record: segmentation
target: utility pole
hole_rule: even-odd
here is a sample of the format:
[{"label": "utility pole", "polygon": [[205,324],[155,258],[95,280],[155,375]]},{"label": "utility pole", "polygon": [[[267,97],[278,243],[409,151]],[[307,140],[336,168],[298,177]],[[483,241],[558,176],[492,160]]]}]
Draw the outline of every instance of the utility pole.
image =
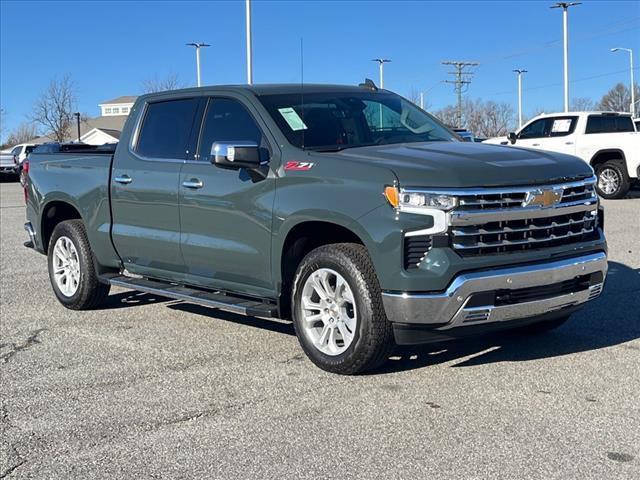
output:
[{"label": "utility pole", "polygon": [[200,87],[201,85],[201,80],[200,57],[200,49],[203,48],[208,47],[211,45],[201,42],[192,42],[185,45],[195,47],[196,53],[196,68],[197,86]]},{"label": "utility pole", "polygon": [[521,69],[514,69],[513,72],[517,73],[518,79],[518,110],[519,128],[522,128],[523,121],[522,120],[522,78],[521,78],[523,73],[527,73],[527,70]]},{"label": "utility pole", "polygon": [[246,0],[246,50],[247,72],[247,83],[251,86],[253,83],[252,53],[252,37],[251,4],[251,0]]},{"label": "utility pole", "polygon": [[81,116],[80,112],[76,112],[73,114],[76,118],[77,128],[77,139],[78,143],[80,143],[81,135],[80,120],[80,116]]},{"label": "utility pole", "polygon": [[442,65],[450,65],[454,67],[455,71],[447,73],[454,76],[455,80],[445,80],[444,83],[454,84],[457,97],[457,111],[456,115],[457,119],[457,127],[462,128],[462,95],[464,86],[470,84],[473,73],[469,69],[479,65],[479,62],[463,61],[442,61]]},{"label": "utility pole", "polygon": [[618,48],[612,48],[610,52],[625,51],[629,53],[630,66],[631,96],[631,102],[630,111],[632,115],[632,119],[636,117],[635,100],[635,90],[633,66],[633,50],[628,48],[616,47]]},{"label": "utility pole", "polygon": [[549,8],[563,8],[563,49],[564,53],[563,57],[564,65],[564,112],[569,112],[569,90],[568,67],[568,8],[574,6],[580,5],[582,2],[559,2]]},{"label": "utility pole", "polygon": [[420,108],[424,110],[424,92],[420,92]]}]

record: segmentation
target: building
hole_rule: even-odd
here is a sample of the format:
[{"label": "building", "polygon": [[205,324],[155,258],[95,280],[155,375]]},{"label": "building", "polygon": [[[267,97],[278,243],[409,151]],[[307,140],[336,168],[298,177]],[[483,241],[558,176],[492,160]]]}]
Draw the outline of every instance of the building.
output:
[{"label": "building", "polygon": [[135,102],[137,98],[136,96],[123,96],[104,102],[98,105],[101,109],[101,116],[115,116],[128,115]]}]

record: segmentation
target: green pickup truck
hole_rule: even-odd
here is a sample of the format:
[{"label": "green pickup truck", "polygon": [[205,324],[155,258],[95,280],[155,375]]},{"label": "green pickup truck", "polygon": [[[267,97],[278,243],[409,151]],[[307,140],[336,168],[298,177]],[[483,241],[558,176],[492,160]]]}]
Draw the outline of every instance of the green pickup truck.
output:
[{"label": "green pickup truck", "polygon": [[398,95],[369,83],[358,86],[303,85],[216,86],[144,95],[136,101],[116,147],[76,147],[30,156],[24,178],[29,246],[46,255],[54,295],[69,309],[92,309],[104,302],[112,285],[254,316],[291,319],[303,350],[316,365],[331,372],[353,374],[376,367],[388,358],[392,346],[427,343],[508,328],[533,333],[556,327],[602,291],[607,269],[603,216],[594,187],[593,169],[580,159],[563,154],[465,142],[429,114]]}]

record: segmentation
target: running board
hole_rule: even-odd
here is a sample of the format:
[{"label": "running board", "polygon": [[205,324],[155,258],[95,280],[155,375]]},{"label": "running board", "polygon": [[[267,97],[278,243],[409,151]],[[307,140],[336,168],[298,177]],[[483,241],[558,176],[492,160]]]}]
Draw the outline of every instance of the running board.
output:
[{"label": "running board", "polygon": [[136,278],[120,275],[104,275],[101,280],[111,285],[184,301],[243,315],[263,317],[277,317],[277,306],[271,303],[267,303],[245,298],[229,295],[219,291],[209,291],[202,289],[188,287],[181,285],[143,278]]}]

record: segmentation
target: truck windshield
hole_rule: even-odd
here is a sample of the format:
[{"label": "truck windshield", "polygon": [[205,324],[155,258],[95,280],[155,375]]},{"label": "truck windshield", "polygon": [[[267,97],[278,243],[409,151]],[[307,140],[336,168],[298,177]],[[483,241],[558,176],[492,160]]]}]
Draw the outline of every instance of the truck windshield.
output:
[{"label": "truck windshield", "polygon": [[433,117],[410,102],[395,94],[384,92],[362,92],[273,94],[259,96],[260,100],[291,144],[303,149],[321,151],[335,151],[364,146],[416,142],[447,141],[458,141],[454,134]]}]

